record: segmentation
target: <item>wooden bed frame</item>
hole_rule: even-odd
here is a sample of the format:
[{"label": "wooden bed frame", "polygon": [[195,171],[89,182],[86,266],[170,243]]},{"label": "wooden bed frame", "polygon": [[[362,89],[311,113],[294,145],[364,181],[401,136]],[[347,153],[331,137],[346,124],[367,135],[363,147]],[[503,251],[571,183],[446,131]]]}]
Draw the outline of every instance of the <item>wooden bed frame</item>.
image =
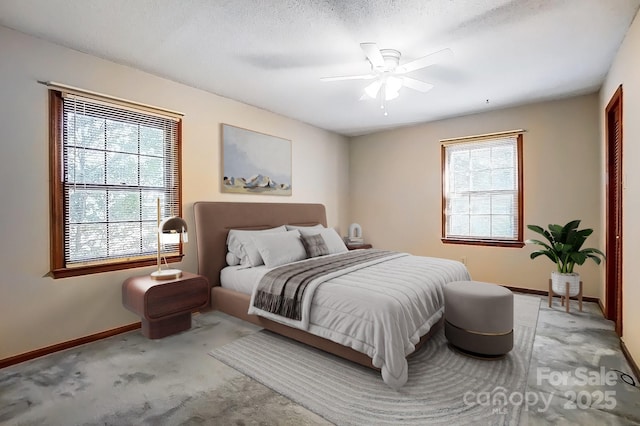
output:
[{"label": "wooden bed frame", "polygon": [[[304,226],[309,226],[318,224],[327,225],[325,207],[321,204],[210,202],[196,202],[194,206],[198,255],[198,273],[207,277],[211,286],[211,308],[252,323],[274,332],[365,366],[376,369],[373,365],[370,357],[353,349],[311,334],[302,330],[290,327],[255,315],[247,314],[250,302],[250,295],[220,287],[220,272],[226,265],[227,248],[226,244],[227,234],[230,229],[266,229],[286,224]],[[441,326],[442,321],[438,321],[416,346],[416,350]]]}]

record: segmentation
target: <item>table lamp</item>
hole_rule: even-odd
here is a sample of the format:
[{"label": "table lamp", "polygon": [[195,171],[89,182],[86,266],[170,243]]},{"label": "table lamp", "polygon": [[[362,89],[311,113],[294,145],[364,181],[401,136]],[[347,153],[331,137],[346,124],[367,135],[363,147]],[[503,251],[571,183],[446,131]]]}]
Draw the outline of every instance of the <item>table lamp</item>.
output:
[{"label": "table lamp", "polygon": [[177,279],[182,275],[182,271],[178,269],[162,269],[161,252],[161,248],[163,244],[178,244],[181,242],[188,243],[187,224],[182,218],[175,216],[160,220],[160,199],[157,199],[157,206],[158,228],[157,230],[158,236],[157,261],[157,270],[151,273],[151,278],[157,280],[164,280]]}]

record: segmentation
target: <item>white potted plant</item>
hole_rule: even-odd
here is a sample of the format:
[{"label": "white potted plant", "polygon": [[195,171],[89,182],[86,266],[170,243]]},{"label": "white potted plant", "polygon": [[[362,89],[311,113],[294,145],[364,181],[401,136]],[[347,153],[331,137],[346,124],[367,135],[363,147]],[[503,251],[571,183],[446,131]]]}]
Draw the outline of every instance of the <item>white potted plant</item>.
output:
[{"label": "white potted plant", "polygon": [[604,260],[605,254],[596,248],[581,248],[588,236],[592,234],[593,229],[578,229],[581,220],[573,220],[563,226],[555,224],[548,225],[548,231],[537,225],[527,225],[529,229],[545,237],[547,242],[534,239],[527,240],[526,243],[539,245],[544,247],[530,254],[531,260],[544,255],[557,265],[557,270],[552,272],[552,288],[553,292],[562,296],[566,295],[566,282],[570,283],[569,297],[576,296],[580,290],[580,275],[574,272],[574,266],[583,264],[588,259],[592,259],[596,264],[600,264],[601,260],[600,255]]}]

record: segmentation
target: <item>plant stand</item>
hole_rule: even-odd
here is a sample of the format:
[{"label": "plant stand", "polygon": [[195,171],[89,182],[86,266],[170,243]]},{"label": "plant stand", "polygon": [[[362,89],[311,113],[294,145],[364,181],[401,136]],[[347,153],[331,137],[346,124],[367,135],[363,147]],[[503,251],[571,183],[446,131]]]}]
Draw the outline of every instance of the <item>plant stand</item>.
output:
[{"label": "plant stand", "polygon": [[[570,283],[567,281],[565,294],[558,294],[561,299],[561,305],[564,306],[566,301],[566,312],[569,313],[570,311]],[[579,311],[582,312],[583,283],[584,282],[580,281],[579,286],[579,291],[576,297],[579,303]],[[552,288],[552,281],[550,277],[549,281],[548,296],[548,301],[549,307],[552,307],[552,298],[555,293]]]}]

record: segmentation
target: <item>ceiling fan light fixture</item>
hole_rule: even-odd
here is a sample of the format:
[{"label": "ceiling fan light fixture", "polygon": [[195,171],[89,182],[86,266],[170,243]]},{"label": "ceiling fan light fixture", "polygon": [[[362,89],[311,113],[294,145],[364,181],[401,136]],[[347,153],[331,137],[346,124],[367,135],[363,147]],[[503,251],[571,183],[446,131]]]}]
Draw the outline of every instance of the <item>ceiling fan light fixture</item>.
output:
[{"label": "ceiling fan light fixture", "polygon": [[386,85],[387,91],[392,90],[390,91],[397,92],[398,92],[403,85],[403,79],[398,77],[392,76],[388,76],[386,79]]},{"label": "ceiling fan light fixture", "polygon": [[371,66],[371,70],[369,74],[328,77],[321,78],[322,81],[333,81],[359,79],[376,79],[365,88],[361,100],[368,98],[379,99],[384,102],[395,99],[399,96],[399,90],[404,87],[424,93],[433,88],[432,84],[404,75],[406,74],[430,66],[453,55],[451,49],[445,49],[400,65],[401,52],[394,49],[379,49],[375,43],[361,43],[360,46],[365,54]]},{"label": "ceiling fan light fixture", "polygon": [[377,99],[381,91],[386,101],[396,99],[399,95],[399,90],[403,84],[403,80],[400,78],[392,76],[386,76],[388,77],[381,78],[368,85],[364,90],[367,96],[373,99]]},{"label": "ceiling fan light fixture", "polygon": [[402,87],[404,81],[400,78],[392,76],[388,76],[384,85],[385,89],[385,100],[389,101],[395,99],[399,96],[399,91]]},{"label": "ceiling fan light fixture", "polygon": [[397,91],[392,90],[389,86],[386,86],[385,89],[385,100],[388,101],[395,99],[399,97],[399,92]]},{"label": "ceiling fan light fixture", "polygon": [[378,93],[382,85],[382,81],[381,80],[377,80],[367,86],[364,90],[367,96],[368,96],[373,99],[377,99]]}]

